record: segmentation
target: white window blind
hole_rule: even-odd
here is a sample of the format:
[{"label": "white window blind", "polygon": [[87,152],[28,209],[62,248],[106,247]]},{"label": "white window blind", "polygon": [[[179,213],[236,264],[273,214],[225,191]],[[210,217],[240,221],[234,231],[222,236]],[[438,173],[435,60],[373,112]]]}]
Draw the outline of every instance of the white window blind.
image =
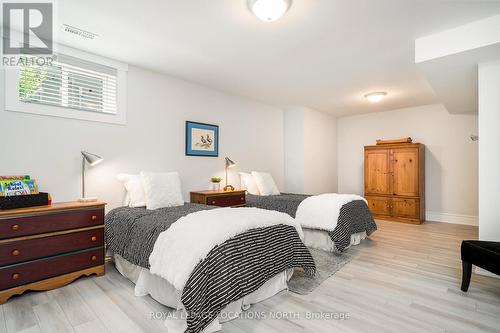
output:
[{"label": "white window blind", "polygon": [[26,103],[42,104],[80,110],[112,114],[117,114],[117,70],[114,68],[59,54],[51,64],[39,66],[27,57],[25,65],[21,66],[19,72],[19,101]]}]

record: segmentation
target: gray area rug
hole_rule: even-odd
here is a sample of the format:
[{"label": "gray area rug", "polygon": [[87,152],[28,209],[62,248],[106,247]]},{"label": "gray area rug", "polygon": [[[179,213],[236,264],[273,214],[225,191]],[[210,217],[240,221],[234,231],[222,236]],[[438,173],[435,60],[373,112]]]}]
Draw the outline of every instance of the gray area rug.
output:
[{"label": "gray area rug", "polygon": [[351,261],[354,254],[345,252],[340,254],[309,248],[310,251],[316,263],[316,272],[315,277],[311,278],[306,276],[302,271],[296,270],[288,283],[289,290],[298,294],[305,295],[309,293],[319,286],[327,279],[334,274],[347,263]]}]

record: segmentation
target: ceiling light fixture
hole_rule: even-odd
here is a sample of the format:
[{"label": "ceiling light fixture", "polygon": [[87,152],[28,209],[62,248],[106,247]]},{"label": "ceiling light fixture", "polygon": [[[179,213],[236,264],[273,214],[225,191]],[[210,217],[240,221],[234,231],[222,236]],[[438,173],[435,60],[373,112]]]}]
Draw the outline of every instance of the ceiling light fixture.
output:
[{"label": "ceiling light fixture", "polygon": [[387,94],[386,92],[375,92],[364,95],[364,96],[369,102],[373,103],[377,103],[381,101]]},{"label": "ceiling light fixture", "polygon": [[248,0],[248,6],[251,11],[261,20],[266,22],[270,22],[275,21],[281,18],[290,7],[292,3],[292,0]]}]

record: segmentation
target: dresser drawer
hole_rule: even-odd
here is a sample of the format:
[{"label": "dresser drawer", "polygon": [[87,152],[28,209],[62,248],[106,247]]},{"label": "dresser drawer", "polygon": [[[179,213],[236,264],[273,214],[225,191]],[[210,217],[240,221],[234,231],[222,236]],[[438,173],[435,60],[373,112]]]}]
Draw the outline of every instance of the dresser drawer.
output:
[{"label": "dresser drawer", "polygon": [[68,273],[104,264],[104,248],[100,248],[89,250],[43,259],[35,260],[20,264],[8,266],[0,268],[0,290],[6,289],[41,280]]},{"label": "dresser drawer", "polygon": [[95,210],[91,210],[75,211],[63,213],[58,213],[42,215],[0,219],[0,239],[44,233],[92,226],[101,225],[104,221],[104,209],[97,209]]},{"label": "dresser drawer", "polygon": [[245,194],[240,194],[242,195],[229,195],[207,196],[206,199],[206,204],[208,205],[212,205],[224,207],[234,206],[239,205],[243,205],[246,203],[246,199]]},{"label": "dresser drawer", "polygon": [[100,247],[104,246],[104,228],[90,230],[55,236],[5,243],[0,245],[0,266],[31,260],[64,253],[96,247]]},{"label": "dresser drawer", "polygon": [[372,214],[377,215],[390,215],[391,213],[391,199],[386,197],[366,196],[368,203],[369,208]]},{"label": "dresser drawer", "polygon": [[394,216],[399,217],[419,219],[420,215],[420,204],[419,206],[420,201],[418,199],[404,198],[406,199],[400,198],[392,198],[392,212]]}]

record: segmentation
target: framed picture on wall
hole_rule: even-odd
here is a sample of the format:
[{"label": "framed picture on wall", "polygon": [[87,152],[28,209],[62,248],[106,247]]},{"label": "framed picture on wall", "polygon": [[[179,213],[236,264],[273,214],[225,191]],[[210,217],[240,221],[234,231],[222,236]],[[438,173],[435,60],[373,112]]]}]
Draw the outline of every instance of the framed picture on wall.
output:
[{"label": "framed picture on wall", "polygon": [[219,127],[216,125],[194,122],[190,121],[186,121],[186,141],[185,154],[188,156],[197,156],[218,157],[219,135]]}]

